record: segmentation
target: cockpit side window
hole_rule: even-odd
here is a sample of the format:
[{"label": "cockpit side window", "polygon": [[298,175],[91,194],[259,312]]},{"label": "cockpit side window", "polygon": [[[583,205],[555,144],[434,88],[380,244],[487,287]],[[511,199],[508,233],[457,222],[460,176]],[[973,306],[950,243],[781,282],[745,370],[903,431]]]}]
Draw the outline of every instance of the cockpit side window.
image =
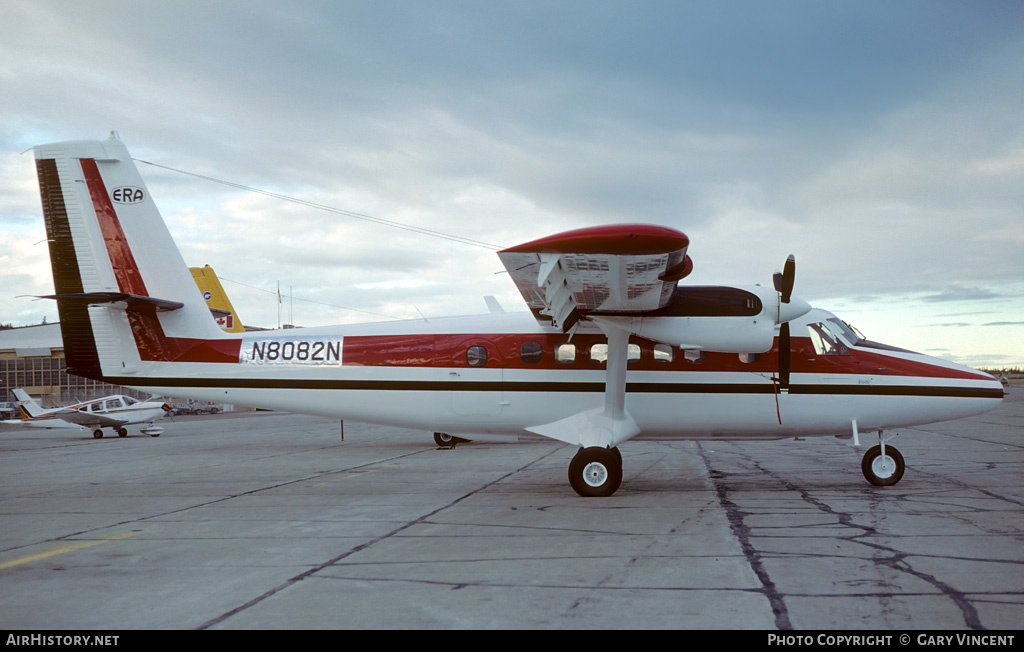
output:
[{"label": "cockpit side window", "polygon": [[849,354],[850,350],[842,340],[835,335],[825,323],[814,323],[808,325],[811,340],[814,346],[816,354],[821,355],[836,355]]}]

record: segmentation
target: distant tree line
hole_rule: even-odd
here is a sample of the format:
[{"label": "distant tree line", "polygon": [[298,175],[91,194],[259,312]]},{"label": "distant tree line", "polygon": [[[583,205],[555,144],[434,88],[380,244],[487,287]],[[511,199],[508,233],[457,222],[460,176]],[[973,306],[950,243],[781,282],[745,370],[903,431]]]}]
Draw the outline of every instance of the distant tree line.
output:
[{"label": "distant tree line", "polygon": [[993,375],[1022,375],[1022,370],[1018,367],[1009,368],[1005,367],[1003,368],[981,368],[980,370]]}]

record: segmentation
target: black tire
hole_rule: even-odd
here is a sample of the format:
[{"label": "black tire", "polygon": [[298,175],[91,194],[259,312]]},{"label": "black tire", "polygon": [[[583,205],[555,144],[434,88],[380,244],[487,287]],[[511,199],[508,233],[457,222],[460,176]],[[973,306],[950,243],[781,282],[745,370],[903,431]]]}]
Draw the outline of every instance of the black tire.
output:
[{"label": "black tire", "polygon": [[155,438],[160,436],[161,433],[154,433],[156,434],[151,434],[150,436]]},{"label": "black tire", "polygon": [[584,497],[600,497],[611,496],[619,488],[622,478],[622,468],[621,459],[613,449],[594,447],[580,449],[570,463],[568,471],[569,482],[576,493]]},{"label": "black tire", "polygon": [[899,482],[905,471],[905,462],[903,456],[895,447],[887,445],[885,449],[885,460],[882,457],[880,444],[867,450],[862,460],[862,473],[869,483],[875,486],[893,486]]},{"label": "black tire", "polygon": [[95,439],[99,439],[103,438],[103,434],[102,430],[98,429],[97,429],[93,431],[93,436]]},{"label": "black tire", "polygon": [[446,433],[434,432],[433,435],[435,443],[440,447],[452,447],[456,442],[456,438]]},{"label": "black tire", "polygon": [[127,429],[122,427],[117,430],[117,433],[119,437],[127,437],[128,433]]}]

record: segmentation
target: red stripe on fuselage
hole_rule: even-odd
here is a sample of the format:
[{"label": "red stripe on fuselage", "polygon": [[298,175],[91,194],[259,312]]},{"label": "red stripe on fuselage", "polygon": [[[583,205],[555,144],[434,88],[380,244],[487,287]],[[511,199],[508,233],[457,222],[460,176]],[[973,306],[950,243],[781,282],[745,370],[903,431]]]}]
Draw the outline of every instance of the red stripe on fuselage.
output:
[{"label": "red stripe on fuselage", "polygon": [[[490,333],[486,334],[421,334],[374,336],[345,336],[342,360],[345,366],[424,367],[468,367],[467,352],[470,346],[484,346],[488,351],[487,368],[554,370],[585,370],[604,369],[604,364],[590,359],[593,344],[606,344],[605,336],[594,334],[575,334],[571,343],[575,345],[575,356],[571,363],[555,361],[555,348],[570,341],[565,335],[549,333]],[[847,354],[833,355],[817,355],[810,339],[793,337],[791,341],[791,369],[792,373],[920,377],[977,380],[986,380],[984,375],[965,370],[856,349]],[[706,352],[699,362],[688,361],[682,351],[675,350],[671,361],[654,357],[655,342],[634,337],[629,342],[640,346],[640,359],[629,361],[629,370],[693,372],[743,372],[771,375],[777,373],[778,339],[771,351],[755,356],[744,356],[752,362],[745,362],[735,353]],[[525,343],[540,343],[541,353],[539,360],[534,357],[522,356]]]},{"label": "red stripe on fuselage", "polygon": [[[127,314],[141,359],[147,361],[213,362],[238,362],[241,340],[207,340],[191,338],[176,338],[166,336],[155,312],[130,310]],[[95,161],[91,159],[81,159],[81,165],[118,287],[121,292],[143,296],[149,296],[143,279]]]}]

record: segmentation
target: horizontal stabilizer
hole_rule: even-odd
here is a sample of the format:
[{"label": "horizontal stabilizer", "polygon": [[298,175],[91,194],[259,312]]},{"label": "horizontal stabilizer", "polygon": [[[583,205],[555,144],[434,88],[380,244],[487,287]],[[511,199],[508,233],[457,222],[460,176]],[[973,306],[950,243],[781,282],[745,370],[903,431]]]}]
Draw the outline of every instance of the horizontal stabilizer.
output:
[{"label": "horizontal stabilizer", "polygon": [[161,299],[151,297],[119,292],[92,292],[88,293],[70,293],[40,296],[36,298],[50,299],[73,302],[90,305],[95,305],[108,303],[127,302],[127,309],[140,312],[171,311],[180,309],[185,305],[181,302]]}]

